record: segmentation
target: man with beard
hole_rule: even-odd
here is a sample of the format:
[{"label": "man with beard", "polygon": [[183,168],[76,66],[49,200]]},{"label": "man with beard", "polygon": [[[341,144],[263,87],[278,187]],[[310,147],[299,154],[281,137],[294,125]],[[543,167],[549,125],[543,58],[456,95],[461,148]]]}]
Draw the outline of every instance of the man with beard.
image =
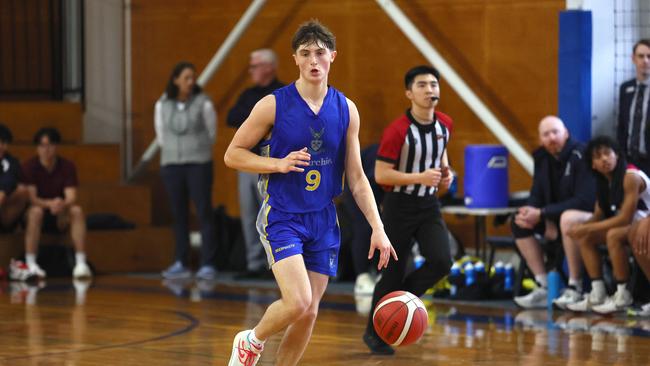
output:
[{"label": "man with beard", "polygon": [[595,196],[595,186],[594,179],[585,162],[584,146],[571,138],[563,122],[557,116],[547,116],[542,119],[538,129],[541,146],[533,153],[535,168],[534,166],[533,184],[527,204],[519,208],[512,223],[512,229],[516,244],[528,266],[534,275],[538,287],[526,296],[515,297],[514,301],[523,308],[541,308],[547,306],[547,278],[543,255],[537,235],[550,240],[556,240],[561,237],[569,268],[569,285],[556,303],[560,308],[567,303],[577,302],[582,293],[580,275],[582,264],[579,248],[567,234],[572,227],[589,219],[594,206]]}]

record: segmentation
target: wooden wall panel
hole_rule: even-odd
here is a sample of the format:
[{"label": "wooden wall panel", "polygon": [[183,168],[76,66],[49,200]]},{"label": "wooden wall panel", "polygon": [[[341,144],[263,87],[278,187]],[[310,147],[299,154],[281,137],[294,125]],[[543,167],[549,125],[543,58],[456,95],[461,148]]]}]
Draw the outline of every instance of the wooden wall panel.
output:
[{"label": "wooden wall panel", "polygon": [[[373,0],[333,0],[326,2],[294,0],[275,0],[267,3],[206,88],[218,107],[219,119],[218,139],[215,149],[215,203],[226,204],[232,213],[237,211],[236,172],[225,168],[221,158],[234,132],[225,125],[226,113],[240,92],[250,85],[247,79],[248,53],[255,48],[271,47],[278,53],[280,60],[279,78],[288,82],[298,77],[291,57],[290,38],[300,22],[316,17],[331,28],[338,38],[338,55],[330,75],[330,82],[356,102],[362,117],[361,142],[365,145],[378,141],[385,126],[408,107],[403,88],[403,74],[409,67],[427,62]],[[556,113],[558,13],[566,5],[564,0],[397,0],[400,7],[527,149],[532,150],[537,144],[536,124],[544,115]],[[249,2],[198,0],[180,2],[169,0],[150,1],[134,0],[132,11],[133,130],[136,156],[140,156],[153,137],[153,105],[162,92],[172,66],[179,60],[189,60],[202,70],[247,7]],[[449,86],[442,74],[442,95],[440,109],[455,118],[455,133],[449,148],[454,167],[462,172],[463,148],[468,144],[498,142]],[[531,179],[511,158],[511,190],[527,189]]]},{"label": "wooden wall panel", "polygon": [[0,94],[8,99],[21,98],[29,94],[36,96],[47,96],[51,93],[52,85],[52,46],[51,42],[52,28],[52,10],[59,6],[59,0],[0,0],[0,64]]}]

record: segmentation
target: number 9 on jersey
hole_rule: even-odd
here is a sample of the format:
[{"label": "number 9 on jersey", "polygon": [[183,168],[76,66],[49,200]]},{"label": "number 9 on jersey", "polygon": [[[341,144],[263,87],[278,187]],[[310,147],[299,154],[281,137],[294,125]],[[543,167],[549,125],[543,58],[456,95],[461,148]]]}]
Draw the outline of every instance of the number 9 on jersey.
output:
[{"label": "number 9 on jersey", "polygon": [[308,185],[304,188],[308,191],[314,191],[318,188],[320,184],[321,178],[320,172],[317,170],[311,170],[306,173],[305,177],[307,184]]}]

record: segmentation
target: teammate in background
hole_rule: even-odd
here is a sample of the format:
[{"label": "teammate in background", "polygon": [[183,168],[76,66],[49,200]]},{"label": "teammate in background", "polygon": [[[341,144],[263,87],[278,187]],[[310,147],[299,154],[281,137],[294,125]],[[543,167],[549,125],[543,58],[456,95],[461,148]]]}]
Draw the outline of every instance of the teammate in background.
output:
[{"label": "teammate in background", "polygon": [[[570,311],[588,311],[593,310],[600,313],[608,313],[621,310],[632,304],[632,297],[626,286],[629,276],[627,252],[622,244],[632,223],[649,215],[650,193],[647,189],[650,182],[647,175],[635,166],[628,165],[620,147],[611,137],[600,136],[590,140],[585,154],[587,162],[592,169],[596,178],[597,198],[593,216],[582,224],[576,225],[568,234],[578,242],[584,265],[591,280],[591,292],[580,301],[566,305]],[[617,290],[613,297],[608,299],[602,272],[602,263],[598,248],[600,243],[607,243],[613,267],[613,275],[617,285]]]},{"label": "teammate in background", "polygon": [[[381,298],[392,291],[403,290],[420,296],[448,273],[452,263],[449,246],[447,229],[442,217],[436,193],[440,184],[448,188],[454,179],[449,167],[447,149],[452,121],[450,117],[436,110],[440,94],[439,73],[434,67],[422,65],[412,68],[405,75],[406,96],[412,103],[406,113],[391,123],[384,131],[378,153],[375,169],[375,181],[390,188],[384,199],[382,216],[386,226],[386,231],[398,254],[403,260],[384,270],[374,290],[371,310]],[[371,311],[363,339],[373,354],[393,355],[394,350],[375,333]],[[413,239],[417,240],[421,253],[426,260],[420,268],[406,276],[407,260],[413,245]]]},{"label": "teammate in background", "polygon": [[[300,73],[297,81],[276,91],[260,100],[235,135],[224,157],[226,165],[237,170],[266,174],[264,185],[264,201],[258,219],[258,229],[271,267],[281,292],[281,299],[271,304],[260,321],[253,329],[242,331],[235,336],[229,365],[254,365],[258,363],[266,339],[286,328],[274,363],[285,366],[296,365],[301,358],[310,339],[317,315],[320,301],[327,286],[329,276],[336,275],[340,237],[335,208],[332,199],[341,193],[345,173],[350,189],[373,229],[369,254],[371,258],[376,249],[380,251],[379,267],[386,267],[391,256],[397,257],[384,231],[370,186],[362,168],[358,135],[360,120],[356,106],[339,91],[328,85],[328,73],[336,56],[335,37],[323,24],[313,20],[300,25],[292,40],[293,57]],[[261,156],[256,155],[249,150],[265,137]]]},{"label": "teammate in background", "polygon": [[46,127],[36,132],[33,139],[36,149],[37,155],[25,161],[22,166],[22,181],[27,189],[31,206],[28,208],[26,216],[27,222],[25,234],[25,257],[27,265],[31,273],[41,278],[46,278],[46,272],[40,268],[36,261],[41,231],[60,233],[69,230],[76,251],[73,278],[88,278],[92,276],[91,270],[87,264],[85,251],[86,243],[86,219],[82,208],[77,201],[77,195],[78,181],[76,167],[73,162],[58,155],[57,148],[62,139],[57,129]]}]

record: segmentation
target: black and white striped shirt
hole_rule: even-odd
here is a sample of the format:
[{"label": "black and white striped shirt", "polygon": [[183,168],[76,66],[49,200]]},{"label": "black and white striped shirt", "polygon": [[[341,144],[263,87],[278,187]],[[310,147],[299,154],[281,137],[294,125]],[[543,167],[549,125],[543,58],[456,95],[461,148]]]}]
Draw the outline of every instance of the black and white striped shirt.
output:
[{"label": "black and white striped shirt", "polygon": [[[416,121],[408,109],[405,114],[394,121],[385,129],[378,152],[377,159],[394,164],[397,170],[406,173],[419,173],[432,168],[439,168],[449,140],[450,131],[453,125],[452,118],[440,112],[435,111],[433,123],[424,125]],[[391,191],[404,193],[421,197],[427,197],[435,194],[437,190],[435,187],[428,187],[418,184],[409,184],[411,185],[388,187]]]}]

